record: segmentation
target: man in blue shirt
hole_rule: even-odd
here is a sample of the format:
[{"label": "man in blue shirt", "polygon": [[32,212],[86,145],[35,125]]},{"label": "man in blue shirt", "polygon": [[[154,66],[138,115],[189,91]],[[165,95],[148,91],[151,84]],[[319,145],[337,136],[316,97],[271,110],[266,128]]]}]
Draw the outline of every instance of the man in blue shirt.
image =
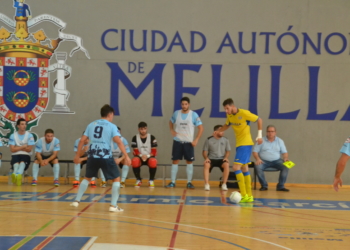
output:
[{"label": "man in blue shirt", "polygon": [[101,109],[101,119],[95,121],[89,124],[80,140],[74,160],[75,165],[76,164],[80,163],[81,153],[84,144],[89,137],[90,143],[90,148],[88,154],[88,156],[85,179],[81,182],[75,201],[69,206],[77,207],[92,178],[97,176],[99,169],[101,168],[106,179],[106,180],[113,180],[112,191],[111,205],[109,209],[110,212],[121,212],[124,210],[117,206],[117,201],[119,197],[120,183],[120,174],[117,166],[112,156],[111,140],[115,141],[125,157],[124,161],[126,165],[131,165],[131,161],[120,138],[121,136],[116,125],[112,123],[114,116],[114,110],[110,105],[106,104]]},{"label": "man in blue shirt", "polygon": [[338,191],[340,186],[341,188],[342,186],[342,181],[341,176],[343,172],[345,169],[347,161],[350,159],[350,138],[349,136],[343,145],[340,151],[341,155],[337,163],[335,176],[334,179],[333,186],[335,191]]},{"label": "man in blue shirt", "polygon": [[35,145],[34,137],[30,132],[26,131],[27,123],[25,119],[21,118],[17,120],[16,125],[19,131],[12,133],[9,139],[10,150],[12,154],[11,163],[13,169],[12,178],[12,182],[20,186],[22,183],[22,176],[24,171],[28,169],[30,162],[30,157],[33,145]]},{"label": "man in blue shirt", "polygon": [[53,169],[54,181],[54,186],[59,186],[59,172],[60,168],[57,155],[60,150],[60,140],[54,137],[54,131],[51,129],[47,129],[45,132],[45,136],[39,139],[36,144],[35,151],[36,153],[32,171],[33,173],[33,179],[31,185],[36,187],[38,178],[39,168],[50,164]]},{"label": "man in blue shirt", "polygon": [[27,17],[27,11],[28,13],[28,17],[30,20],[31,16],[31,12],[28,5],[23,2],[26,0],[18,0],[20,1],[14,0],[14,6],[16,9],[16,17]]},{"label": "man in blue shirt", "polygon": [[[175,111],[172,117],[169,122],[170,131],[173,137],[172,157],[171,178],[171,182],[165,187],[170,188],[175,187],[176,176],[178,171],[178,165],[180,160],[185,159],[187,164],[186,173],[187,171],[187,188],[194,189],[192,182],[193,170],[194,152],[194,148],[197,144],[203,132],[203,126],[198,114],[190,109],[190,100],[188,97],[184,97],[180,100],[182,109]],[[195,126],[199,129],[196,137],[194,138]]]},{"label": "man in blue shirt", "polygon": [[[282,139],[278,138],[276,135],[276,127],[270,124],[267,128],[267,136],[263,138],[263,143],[259,145],[256,144],[253,150],[253,155],[256,161],[255,162],[257,174],[259,181],[261,185],[260,191],[264,191],[268,190],[268,184],[265,179],[264,170],[267,168],[278,170],[280,171],[279,181],[276,190],[279,191],[284,191],[288,192],[289,190],[284,187],[288,174],[289,169],[282,163],[288,161],[288,155],[287,150],[284,143]],[[282,154],[282,159],[280,158]]]}]

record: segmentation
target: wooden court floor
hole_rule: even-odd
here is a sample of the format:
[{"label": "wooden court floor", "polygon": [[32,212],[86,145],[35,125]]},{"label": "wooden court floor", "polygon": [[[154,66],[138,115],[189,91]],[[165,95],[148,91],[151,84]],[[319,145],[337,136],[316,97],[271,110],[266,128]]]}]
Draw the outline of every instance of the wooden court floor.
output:
[{"label": "wooden court floor", "polygon": [[73,201],[77,190],[68,185],[54,187],[47,183],[33,187],[28,184],[19,187],[8,185],[6,179],[0,179],[0,249],[62,249],[66,250],[85,249],[97,250],[102,249],[192,249],[310,249],[350,249],[350,189],[346,188],[337,194],[330,187],[290,187],[291,193],[276,192],[272,186],[265,193],[254,189],[255,202],[251,204],[234,205],[229,202],[228,196],[234,189],[222,193],[216,183],[212,182],[211,191],[204,191],[202,182],[195,182],[196,190],[187,190],[183,182],[173,189],[161,188],[161,182],[156,182],[156,188],[150,190],[145,183],[141,188],[134,188],[132,179],[127,182],[127,187],[121,190],[119,205],[126,211],[119,213],[108,213],[111,190],[110,185],[106,188],[89,188],[78,208],[69,207],[69,203]]}]

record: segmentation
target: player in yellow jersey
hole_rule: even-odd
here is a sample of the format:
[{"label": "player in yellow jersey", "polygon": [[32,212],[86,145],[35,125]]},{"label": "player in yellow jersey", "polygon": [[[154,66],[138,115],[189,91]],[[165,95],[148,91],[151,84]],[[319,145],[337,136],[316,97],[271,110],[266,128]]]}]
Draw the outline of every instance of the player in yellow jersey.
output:
[{"label": "player in yellow jersey", "polygon": [[254,200],[252,193],[251,186],[251,177],[249,171],[248,165],[250,162],[250,158],[254,142],[253,142],[250,130],[250,122],[257,122],[258,128],[258,135],[256,139],[257,143],[260,144],[262,143],[262,119],[256,115],[247,110],[242,109],[238,109],[234,104],[233,100],[231,98],[224,100],[223,104],[227,117],[226,122],[220,130],[221,131],[225,131],[231,126],[234,131],[236,139],[236,154],[233,166],[234,173],[235,172],[242,198],[241,202],[253,202]]}]

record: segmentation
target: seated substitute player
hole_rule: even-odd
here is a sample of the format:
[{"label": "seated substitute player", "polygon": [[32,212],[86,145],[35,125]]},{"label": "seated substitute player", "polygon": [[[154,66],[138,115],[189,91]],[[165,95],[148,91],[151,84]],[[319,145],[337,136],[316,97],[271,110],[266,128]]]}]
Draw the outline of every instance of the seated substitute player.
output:
[{"label": "seated substitute player", "polygon": [[31,185],[36,187],[38,178],[39,168],[50,164],[53,169],[54,181],[54,186],[59,186],[59,172],[60,168],[58,159],[57,155],[60,150],[60,140],[54,137],[54,131],[51,129],[47,129],[45,132],[45,136],[39,139],[36,143],[35,152],[36,152],[35,159],[32,170],[33,178]]},{"label": "seated substitute player", "polygon": [[[88,156],[89,144],[89,139],[86,139],[86,140],[81,151],[80,160],[79,158],[79,163],[74,165],[74,169],[75,179],[73,182],[73,187],[78,187],[80,184],[80,172],[84,164],[86,164]],[[76,140],[74,146],[74,152],[77,152],[79,142],[81,138],[80,138]],[[90,183],[91,187],[96,187],[95,178],[94,176],[91,181]]]},{"label": "seated substitute player", "polygon": [[229,141],[227,138],[223,137],[224,132],[217,131],[223,126],[221,125],[216,125],[214,128],[214,132],[212,136],[208,137],[203,147],[203,152],[202,154],[205,160],[204,163],[204,177],[205,185],[204,189],[208,191],[210,190],[209,179],[209,174],[215,166],[220,168],[223,173],[221,190],[227,191],[227,182],[229,174],[229,160],[228,158],[230,154],[231,149]]},{"label": "seated substitute player", "polygon": [[35,145],[34,137],[30,132],[26,131],[27,123],[25,119],[21,118],[17,120],[16,125],[19,131],[12,133],[9,139],[10,150],[12,154],[11,163],[13,169],[12,178],[12,182],[20,186],[22,183],[22,176],[24,171],[28,169],[30,162],[30,157],[33,145]]},{"label": "seated substitute player", "polygon": [[340,186],[341,188],[342,186],[342,181],[341,176],[345,169],[347,161],[350,159],[350,137],[348,137],[340,150],[341,155],[337,162],[335,175],[333,185],[334,190],[338,192]]},{"label": "seated substitute player", "polygon": [[147,132],[147,123],[141,121],[138,125],[138,129],[139,133],[132,138],[132,143],[131,143],[133,150],[134,157],[132,160],[132,165],[134,174],[137,180],[134,187],[140,187],[142,184],[142,180],[140,174],[140,167],[143,165],[147,165],[149,168],[149,175],[150,173],[149,182],[149,187],[154,187],[154,180],[157,168],[157,161],[155,157],[157,154],[157,142],[155,137]]}]

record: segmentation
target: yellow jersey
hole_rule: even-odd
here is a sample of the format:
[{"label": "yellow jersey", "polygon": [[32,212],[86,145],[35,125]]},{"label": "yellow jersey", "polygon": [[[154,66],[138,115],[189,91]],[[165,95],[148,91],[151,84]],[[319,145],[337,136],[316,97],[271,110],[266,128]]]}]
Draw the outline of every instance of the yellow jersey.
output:
[{"label": "yellow jersey", "polygon": [[234,131],[236,138],[236,147],[242,146],[253,145],[254,145],[254,143],[251,136],[250,129],[250,122],[255,122],[257,121],[259,117],[257,115],[253,114],[248,110],[240,109],[239,108],[237,112],[238,113],[234,114],[227,115],[226,125],[231,126]]}]

